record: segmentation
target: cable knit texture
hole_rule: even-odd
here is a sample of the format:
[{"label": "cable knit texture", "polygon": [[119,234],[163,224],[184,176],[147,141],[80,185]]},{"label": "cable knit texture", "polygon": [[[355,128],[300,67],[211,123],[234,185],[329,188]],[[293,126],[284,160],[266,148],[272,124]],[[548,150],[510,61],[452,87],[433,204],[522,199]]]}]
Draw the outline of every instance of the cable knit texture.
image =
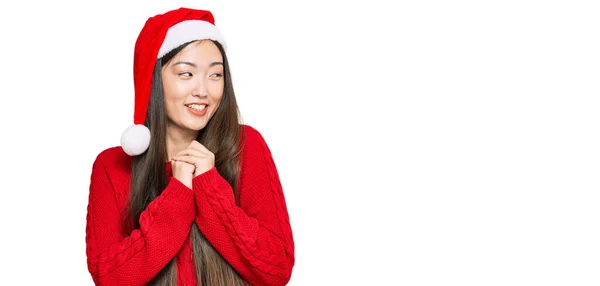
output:
[{"label": "cable knit texture", "polygon": [[139,217],[140,229],[129,230],[125,223],[130,184],[131,157],[124,153],[121,147],[108,148],[97,156],[92,169],[87,217],[86,238],[88,268],[96,285],[146,285],[172,259],[176,257],[178,285],[196,285],[197,281],[192,254],[191,242],[189,237],[192,223],[196,223],[208,240],[244,279],[253,285],[287,285],[295,262],[293,236],[281,183],[270,151],[264,139],[257,130],[247,125],[242,125],[246,138],[242,156],[239,186],[240,206],[236,205],[232,187],[214,168],[194,178],[192,190],[172,176],[170,163],[166,163],[168,184],[162,194],[155,199]]}]

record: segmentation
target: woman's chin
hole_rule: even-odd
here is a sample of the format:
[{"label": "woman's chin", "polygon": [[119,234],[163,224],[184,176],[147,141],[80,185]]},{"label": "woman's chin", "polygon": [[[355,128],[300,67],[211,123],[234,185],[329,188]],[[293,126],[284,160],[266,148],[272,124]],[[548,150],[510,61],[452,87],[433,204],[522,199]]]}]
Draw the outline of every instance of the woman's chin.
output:
[{"label": "woman's chin", "polygon": [[186,125],[186,128],[190,130],[197,131],[198,131],[202,130],[205,126],[205,124],[199,124],[195,123],[197,124],[190,124]]}]

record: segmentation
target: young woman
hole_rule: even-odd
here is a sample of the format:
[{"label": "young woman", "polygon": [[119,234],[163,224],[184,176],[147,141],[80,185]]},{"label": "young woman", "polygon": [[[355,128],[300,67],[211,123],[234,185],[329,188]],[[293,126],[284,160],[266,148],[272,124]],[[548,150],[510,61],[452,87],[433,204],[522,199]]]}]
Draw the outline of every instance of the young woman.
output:
[{"label": "young woman", "polygon": [[209,11],[180,8],[149,18],[136,41],[134,60],[135,105],[134,124],[123,133],[120,146],[112,147],[100,152],[93,164],[89,194],[86,235],[88,267],[94,282],[98,285],[285,285],[289,281],[294,263],[294,243],[285,200],[275,165],[266,141],[257,130],[240,122],[225,50],[225,41],[214,24],[214,18]]}]

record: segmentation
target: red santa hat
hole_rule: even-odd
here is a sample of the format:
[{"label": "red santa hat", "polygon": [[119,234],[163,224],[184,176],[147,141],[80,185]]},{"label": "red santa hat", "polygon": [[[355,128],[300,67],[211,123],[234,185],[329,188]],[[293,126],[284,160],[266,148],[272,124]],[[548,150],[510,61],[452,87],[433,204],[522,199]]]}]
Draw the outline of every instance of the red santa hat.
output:
[{"label": "red santa hat", "polygon": [[182,44],[195,40],[209,39],[219,42],[225,50],[226,46],[225,40],[214,23],[214,17],[210,11],[181,8],[151,17],[147,20],[136,41],[134,53],[134,87],[135,91],[134,114],[134,123],[121,134],[121,147],[129,156],[135,156],[143,153],[148,149],[150,142],[150,130],[144,125],[150,99],[153,72],[156,60]]}]

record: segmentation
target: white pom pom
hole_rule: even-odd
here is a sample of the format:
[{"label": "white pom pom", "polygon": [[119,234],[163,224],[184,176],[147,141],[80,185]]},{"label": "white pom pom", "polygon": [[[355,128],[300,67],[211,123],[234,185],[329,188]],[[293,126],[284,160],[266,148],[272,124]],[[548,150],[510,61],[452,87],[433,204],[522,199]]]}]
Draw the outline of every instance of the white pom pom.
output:
[{"label": "white pom pom", "polygon": [[125,153],[131,156],[135,156],[141,154],[147,150],[149,146],[150,142],[150,130],[144,125],[136,124],[129,127],[122,133],[121,140],[121,146]]}]

